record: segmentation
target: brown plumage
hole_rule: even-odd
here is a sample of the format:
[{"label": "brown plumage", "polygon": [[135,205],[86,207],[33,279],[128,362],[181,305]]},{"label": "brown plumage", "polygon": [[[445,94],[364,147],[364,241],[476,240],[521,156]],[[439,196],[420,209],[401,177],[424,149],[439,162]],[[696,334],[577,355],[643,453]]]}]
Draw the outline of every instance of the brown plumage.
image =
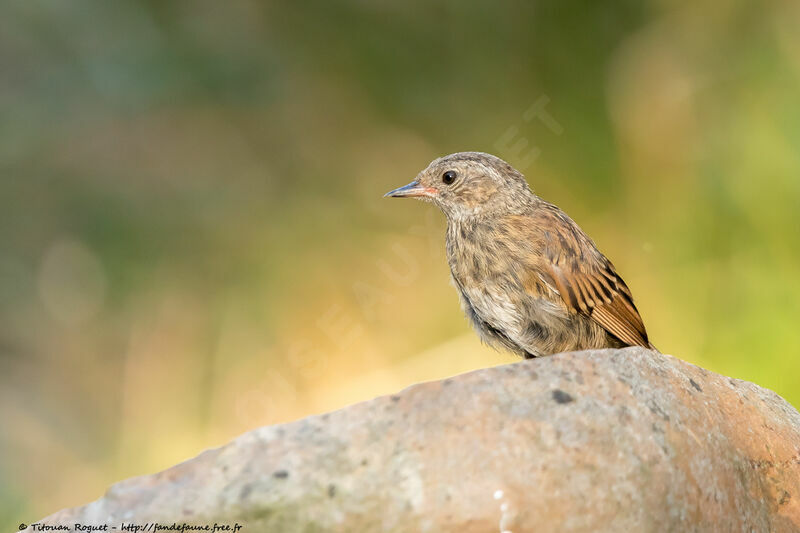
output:
[{"label": "brown plumage", "polygon": [[460,294],[463,309],[482,338],[489,344],[502,346],[525,357],[533,357],[574,350],[637,345],[653,348],[628,288],[611,263],[572,219],[555,206],[533,194],[521,173],[497,157],[479,152],[461,152],[435,160],[408,185],[386,194],[393,197],[416,197],[436,203],[447,216],[447,255],[453,282]]}]

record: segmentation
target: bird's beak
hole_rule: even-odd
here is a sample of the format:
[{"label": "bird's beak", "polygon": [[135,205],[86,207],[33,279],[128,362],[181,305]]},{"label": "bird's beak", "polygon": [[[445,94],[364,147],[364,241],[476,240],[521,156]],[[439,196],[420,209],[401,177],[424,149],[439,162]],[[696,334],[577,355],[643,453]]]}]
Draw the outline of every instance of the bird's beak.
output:
[{"label": "bird's beak", "polygon": [[433,197],[438,191],[437,189],[429,187],[424,187],[416,180],[404,186],[393,190],[385,194],[384,197],[396,197],[400,198],[407,197]]}]

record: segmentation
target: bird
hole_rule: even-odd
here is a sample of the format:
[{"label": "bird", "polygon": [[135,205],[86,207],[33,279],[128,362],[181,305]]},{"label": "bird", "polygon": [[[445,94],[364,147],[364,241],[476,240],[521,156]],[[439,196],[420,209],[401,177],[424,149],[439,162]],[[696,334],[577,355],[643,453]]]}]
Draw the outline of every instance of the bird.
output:
[{"label": "bird", "polygon": [[446,253],[453,284],[459,293],[462,309],[483,341],[493,347],[506,349],[527,359],[570,351],[637,346],[654,349],[629,289],[612,264],[583,230],[561,209],[537,196],[529,186],[523,174],[498,157],[483,152],[459,152],[435,159],[409,184],[386,193],[384,197],[421,199],[436,204],[447,218]]}]

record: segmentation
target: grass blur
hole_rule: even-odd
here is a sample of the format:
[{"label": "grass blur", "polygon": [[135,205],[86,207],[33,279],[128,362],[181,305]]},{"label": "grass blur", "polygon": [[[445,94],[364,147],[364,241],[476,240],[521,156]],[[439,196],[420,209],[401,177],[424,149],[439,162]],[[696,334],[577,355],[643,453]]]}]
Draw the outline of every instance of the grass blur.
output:
[{"label": "grass blur", "polygon": [[[381,199],[382,193],[408,182],[434,157],[460,150],[491,151],[521,169],[539,194],[568,211],[614,262],[632,289],[653,341],[663,351],[725,374],[757,382],[800,406],[800,7],[792,1],[498,2],[458,1],[220,2],[90,1],[76,3],[12,0],[0,6],[0,396],[0,526],[6,529],[97,497],[115,480],[164,468],[259,425],[282,422],[400,389],[412,383],[515,359],[481,346],[460,312],[444,259],[444,218],[430,205]],[[528,113],[538,102],[552,121]]]}]

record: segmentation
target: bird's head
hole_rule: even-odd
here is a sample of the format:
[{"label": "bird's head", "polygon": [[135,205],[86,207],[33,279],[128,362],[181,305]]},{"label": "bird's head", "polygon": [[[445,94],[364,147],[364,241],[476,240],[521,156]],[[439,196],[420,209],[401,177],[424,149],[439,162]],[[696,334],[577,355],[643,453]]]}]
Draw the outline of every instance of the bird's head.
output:
[{"label": "bird's head", "polygon": [[460,219],[513,212],[526,206],[535,198],[522,174],[501,159],[489,154],[478,152],[459,152],[434,160],[409,184],[389,192],[384,196],[402,198],[411,197],[430,201],[438,205],[450,219]]}]

